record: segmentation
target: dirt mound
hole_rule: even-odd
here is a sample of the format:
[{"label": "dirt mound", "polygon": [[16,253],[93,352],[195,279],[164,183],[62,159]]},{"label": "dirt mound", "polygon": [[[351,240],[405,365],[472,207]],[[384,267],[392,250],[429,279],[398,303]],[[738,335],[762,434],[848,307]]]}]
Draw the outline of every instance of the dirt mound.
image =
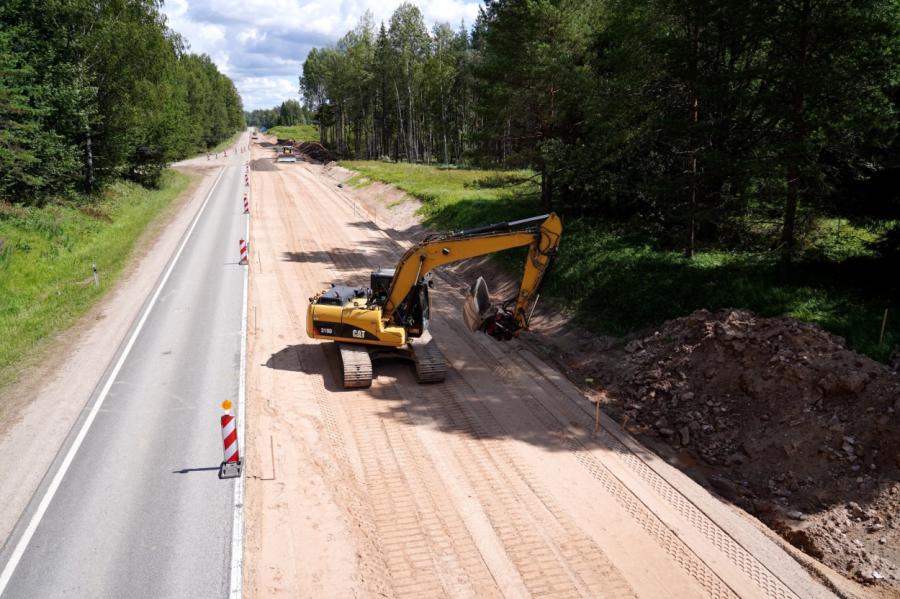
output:
[{"label": "dirt mound", "polygon": [[272,160],[264,158],[262,159],[255,159],[250,162],[250,166],[252,171],[274,171],[279,170]]},{"label": "dirt mound", "polygon": [[886,366],[848,350],[841,339],[814,325],[787,318],[763,318],[746,311],[699,312],[668,322],[650,337],[628,343],[623,361],[614,370],[610,388],[619,417],[635,432],[653,436],[706,463],[703,469],[717,491],[760,518],[795,545],[847,575],[866,582],[882,581],[900,589],[900,398],[900,377]]},{"label": "dirt mound", "polygon": [[294,148],[301,153],[312,159],[317,163],[324,164],[337,160],[333,153],[318,142],[302,142]]}]

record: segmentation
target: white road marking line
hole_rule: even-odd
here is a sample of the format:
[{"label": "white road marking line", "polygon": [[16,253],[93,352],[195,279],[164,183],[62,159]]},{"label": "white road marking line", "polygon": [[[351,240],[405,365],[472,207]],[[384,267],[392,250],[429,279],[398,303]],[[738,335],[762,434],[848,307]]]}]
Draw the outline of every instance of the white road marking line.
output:
[{"label": "white road marking line", "polygon": [[87,433],[98,413],[156,302],[202,215],[225,171],[224,167],[217,177],[160,282],[112,371],[108,377],[99,395],[42,498],[28,525],[16,545],[0,576],[0,596],[2,596],[29,543],[47,510]]},{"label": "white road marking line", "polygon": [[[237,418],[239,454],[245,462],[241,475],[235,480],[234,497],[234,506],[232,536],[231,563],[230,598],[235,599],[242,599],[243,532],[244,472],[247,466],[247,457],[245,453],[244,432],[245,401],[246,387],[246,360],[248,307],[249,261],[244,270],[243,285],[243,294],[239,383],[239,389],[237,403]],[[250,244],[250,214],[246,214],[246,241]],[[250,190],[249,186],[246,191],[249,199]]]}]

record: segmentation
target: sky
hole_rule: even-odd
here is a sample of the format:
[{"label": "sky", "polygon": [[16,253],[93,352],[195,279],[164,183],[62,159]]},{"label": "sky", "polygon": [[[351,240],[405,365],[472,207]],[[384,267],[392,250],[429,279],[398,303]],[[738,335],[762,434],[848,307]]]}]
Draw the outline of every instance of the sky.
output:
[{"label": "sky", "polygon": [[[208,54],[220,70],[234,80],[246,110],[272,107],[287,99],[299,99],[298,82],[304,60],[310,49],[334,43],[348,31],[354,28],[367,10],[371,11],[376,23],[387,20],[402,0],[166,0],[162,12],[167,16],[169,27],[186,38],[192,52]],[[447,22],[456,27],[463,20],[469,27],[475,20],[481,0],[413,0],[421,10],[429,27],[438,22]]]}]

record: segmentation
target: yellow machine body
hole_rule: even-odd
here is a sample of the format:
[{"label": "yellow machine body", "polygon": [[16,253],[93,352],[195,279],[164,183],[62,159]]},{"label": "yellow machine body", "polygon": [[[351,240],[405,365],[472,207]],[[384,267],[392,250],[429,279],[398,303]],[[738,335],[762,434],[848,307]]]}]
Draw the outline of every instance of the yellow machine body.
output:
[{"label": "yellow machine body", "polygon": [[307,333],[309,338],[394,347],[400,347],[407,343],[406,329],[399,326],[384,326],[381,307],[366,308],[366,298],[355,298],[343,305],[327,305],[311,303],[307,313]]}]

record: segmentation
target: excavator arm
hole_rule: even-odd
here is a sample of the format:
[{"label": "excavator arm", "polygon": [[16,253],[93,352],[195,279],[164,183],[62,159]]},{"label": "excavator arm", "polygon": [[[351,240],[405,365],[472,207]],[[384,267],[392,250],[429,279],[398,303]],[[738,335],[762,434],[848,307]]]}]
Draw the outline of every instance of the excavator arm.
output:
[{"label": "excavator arm", "polygon": [[528,328],[526,309],[536,294],[545,273],[557,251],[562,231],[561,221],[555,213],[522,220],[500,223],[479,228],[431,236],[408,250],[398,263],[381,315],[386,324],[391,321],[396,310],[411,297],[410,291],[423,281],[424,277],[436,267],[517,247],[529,247],[520,287],[512,311],[505,308],[497,310],[486,304],[487,291],[481,279],[473,286],[471,304],[467,309],[467,322],[472,315],[478,321],[471,328],[480,329],[499,338],[508,339],[519,330]]}]

